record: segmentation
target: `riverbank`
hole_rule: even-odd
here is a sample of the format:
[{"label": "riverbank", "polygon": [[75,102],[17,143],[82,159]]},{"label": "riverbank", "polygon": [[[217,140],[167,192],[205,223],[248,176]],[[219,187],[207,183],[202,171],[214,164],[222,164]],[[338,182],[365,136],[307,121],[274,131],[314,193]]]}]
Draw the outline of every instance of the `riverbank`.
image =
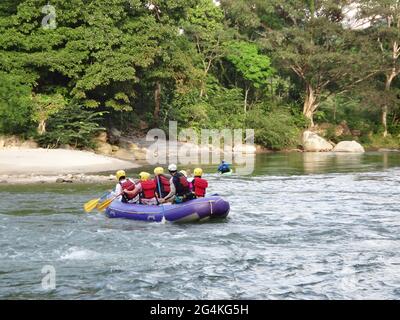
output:
[{"label": "riverbank", "polygon": [[131,169],[140,167],[139,163],[131,161],[126,161],[85,151],[58,149],[33,149],[27,148],[14,147],[0,149],[0,183],[41,183],[56,182],[63,183],[80,182],[84,183],[95,182],[105,182],[113,180],[114,176],[97,174],[122,169]]}]

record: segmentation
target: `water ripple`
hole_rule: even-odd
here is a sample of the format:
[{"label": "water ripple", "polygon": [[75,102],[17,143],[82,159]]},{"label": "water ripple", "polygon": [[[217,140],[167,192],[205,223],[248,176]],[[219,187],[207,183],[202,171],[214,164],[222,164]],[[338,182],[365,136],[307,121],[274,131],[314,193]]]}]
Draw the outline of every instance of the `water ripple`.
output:
[{"label": "water ripple", "polygon": [[[1,192],[0,204],[0,297],[7,299],[273,299],[400,299],[400,244],[399,195],[400,169],[392,168],[383,171],[363,172],[344,171],[311,174],[279,175],[258,174],[252,177],[223,179],[216,175],[210,175],[210,193],[216,192],[228,199],[231,205],[230,218],[223,222],[182,225],[142,223],[124,220],[111,220],[98,213],[84,214],[80,205],[100,192],[83,186],[67,191],[49,189],[24,192],[24,202],[15,202],[14,192]],[[45,291],[41,287],[43,265],[53,265],[57,272],[55,290]],[[366,166],[362,169],[370,170],[372,166]]]}]

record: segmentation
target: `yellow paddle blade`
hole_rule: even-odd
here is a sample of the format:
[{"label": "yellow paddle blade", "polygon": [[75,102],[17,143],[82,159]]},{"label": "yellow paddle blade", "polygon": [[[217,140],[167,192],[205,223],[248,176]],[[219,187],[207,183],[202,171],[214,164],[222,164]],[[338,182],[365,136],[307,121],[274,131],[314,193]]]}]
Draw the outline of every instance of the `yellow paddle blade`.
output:
[{"label": "yellow paddle blade", "polygon": [[109,199],[98,205],[97,208],[99,211],[103,211],[104,210],[112,203],[115,198],[111,198],[113,199]]},{"label": "yellow paddle blade", "polygon": [[91,200],[84,204],[84,208],[85,212],[90,212],[95,208],[96,208],[97,205],[100,200],[100,198],[96,199]]}]

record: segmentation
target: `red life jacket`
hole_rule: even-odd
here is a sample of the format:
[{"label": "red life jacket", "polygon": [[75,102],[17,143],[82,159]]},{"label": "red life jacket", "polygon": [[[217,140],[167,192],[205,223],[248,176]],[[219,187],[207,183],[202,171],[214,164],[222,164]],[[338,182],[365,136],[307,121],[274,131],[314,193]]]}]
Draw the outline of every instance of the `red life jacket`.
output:
[{"label": "red life jacket", "polygon": [[171,191],[170,184],[170,179],[166,178],[166,177],[161,175],[160,178],[161,183],[164,190],[164,192],[169,193]]},{"label": "red life jacket", "polygon": [[141,181],[142,191],[142,198],[149,199],[155,198],[156,184],[154,181],[155,180],[149,180],[147,181]]},{"label": "red life jacket", "polygon": [[164,197],[170,193],[170,180],[166,177],[162,175],[157,176],[159,177],[155,177],[154,181],[156,185],[156,191],[159,192],[158,185],[158,180],[160,181],[160,185],[161,193],[160,197]]},{"label": "red life jacket", "polygon": [[[127,190],[132,191],[135,187],[136,185],[130,179],[126,179],[125,182],[121,183],[120,184],[122,188],[122,190]],[[124,194],[124,195],[129,201],[137,196],[137,193],[132,195]]]},{"label": "red life jacket", "polygon": [[206,189],[208,186],[208,181],[199,177],[195,177],[193,182],[194,188],[194,190],[196,197],[204,197],[206,193]]}]

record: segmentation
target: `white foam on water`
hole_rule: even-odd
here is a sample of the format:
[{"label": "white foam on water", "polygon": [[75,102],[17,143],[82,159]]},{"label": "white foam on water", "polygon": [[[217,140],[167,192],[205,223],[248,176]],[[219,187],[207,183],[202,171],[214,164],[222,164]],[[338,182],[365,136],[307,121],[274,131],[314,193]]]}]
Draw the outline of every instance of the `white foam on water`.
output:
[{"label": "white foam on water", "polygon": [[61,255],[60,260],[86,260],[97,259],[100,255],[100,253],[90,250],[82,248],[76,247],[70,247],[65,253]]}]

